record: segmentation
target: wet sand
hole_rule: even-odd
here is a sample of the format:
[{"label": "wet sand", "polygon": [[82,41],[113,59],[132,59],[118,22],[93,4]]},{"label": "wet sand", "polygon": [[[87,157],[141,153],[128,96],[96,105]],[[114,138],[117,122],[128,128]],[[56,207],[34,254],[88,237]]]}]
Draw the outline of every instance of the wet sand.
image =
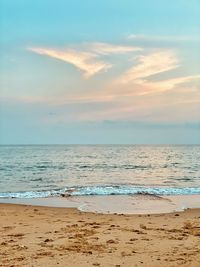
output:
[{"label": "wet sand", "polygon": [[21,204],[38,206],[59,207],[76,208],[82,211],[101,213],[108,214],[106,213],[131,214],[152,214],[169,213],[177,211],[182,211],[189,208],[200,208],[200,195],[187,195],[165,196],[160,196],[148,194],[140,194],[136,195],[118,195],[96,196],[75,196],[59,197],[37,198],[26,198],[22,199],[18,198],[5,199],[1,198],[0,203]]},{"label": "wet sand", "polygon": [[126,215],[114,214],[101,214],[86,212],[82,212],[73,208],[40,207],[26,205],[0,204],[0,267],[23,266],[34,267],[38,266],[43,267],[53,267],[57,266],[68,267],[88,267],[93,266],[116,267],[149,266],[147,267],[166,266],[187,266],[196,267],[200,266],[200,209],[193,209],[182,212],[177,212],[165,214]]}]

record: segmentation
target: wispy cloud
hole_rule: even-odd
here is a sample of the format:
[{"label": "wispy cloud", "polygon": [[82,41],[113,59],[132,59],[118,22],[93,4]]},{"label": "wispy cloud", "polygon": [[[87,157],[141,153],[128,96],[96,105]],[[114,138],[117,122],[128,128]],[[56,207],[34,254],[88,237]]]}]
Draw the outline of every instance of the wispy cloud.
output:
[{"label": "wispy cloud", "polygon": [[106,70],[112,66],[111,64],[103,61],[98,60],[96,55],[92,53],[87,52],[83,52],[72,50],[66,50],[66,51],[54,49],[44,48],[29,48],[29,50],[35,53],[58,59],[59,60],[69,63],[73,65],[84,72],[84,77],[88,78],[101,71],[105,71]]},{"label": "wispy cloud", "polygon": [[[40,104],[42,103],[53,106],[58,106],[75,104],[79,104],[102,103],[111,102],[115,99],[115,95],[111,94],[98,94],[94,92],[93,94],[86,92],[83,94],[70,93],[57,96],[58,95],[52,96],[23,96],[13,97],[12,100],[17,102],[29,104],[35,104],[39,103]],[[11,102],[11,98],[8,98],[2,97],[0,102]]]},{"label": "wispy cloud", "polygon": [[[138,47],[122,45],[116,45],[96,42],[94,43],[85,43],[75,46],[71,49],[68,48],[64,50],[59,49],[39,48],[30,48],[32,52],[60,60],[72,64],[77,68],[83,72],[85,77],[90,77],[111,67],[112,60],[116,54],[127,61],[127,65],[118,68],[119,72],[113,78],[113,72],[110,80],[106,80],[102,85],[102,89],[97,91],[95,79],[88,82],[81,81],[81,86],[84,85],[85,90],[72,90],[61,94],[55,94],[54,97],[42,96],[39,98],[32,97],[28,98],[21,98],[20,101],[27,103],[45,103],[52,108],[66,108],[67,114],[62,114],[64,121],[66,116],[69,120],[86,121],[98,121],[106,119],[114,119],[118,120],[135,119],[147,120],[184,121],[185,117],[198,119],[199,94],[198,87],[200,79],[200,75],[190,75],[185,71],[183,74],[179,68],[176,72],[171,72],[179,67],[180,62],[175,51],[167,49],[149,49],[145,51]],[[166,75],[160,75],[168,71],[166,79]],[[69,117],[68,110],[72,111]],[[140,55],[134,55],[138,51]],[[179,77],[175,74],[179,72]],[[108,58],[111,63],[107,62]]]},{"label": "wispy cloud", "polygon": [[74,49],[67,49],[63,50],[59,49],[46,48],[34,47],[27,49],[31,51],[38,54],[43,55],[63,61],[69,63],[73,65],[84,72],[84,77],[88,78],[98,73],[106,70],[112,67],[112,64],[100,59],[101,56],[105,56],[111,54],[123,54],[136,51],[141,51],[142,49],[138,47],[131,46],[127,46],[97,42],[93,43],[87,43],[80,45]]},{"label": "wispy cloud", "polygon": [[[163,92],[174,89],[175,88],[178,86],[182,85],[184,86],[188,83],[193,82],[196,80],[199,84],[200,79],[200,75],[189,75],[191,76],[180,77],[157,82],[152,82],[145,80],[140,80],[140,83],[142,90],[139,94],[142,95],[152,93],[158,93]],[[190,91],[192,90],[190,89],[189,89]],[[190,88],[191,84],[189,87]]]},{"label": "wispy cloud", "polygon": [[171,51],[164,51],[160,52],[156,52],[148,55],[138,57],[138,64],[132,67],[125,73],[119,78],[118,82],[123,83],[129,83],[132,81],[139,80],[139,79],[148,77],[157,74],[168,71],[174,69],[178,67],[178,62],[175,53]]},{"label": "wispy cloud", "polygon": [[125,46],[113,44],[98,42],[90,44],[89,45],[89,49],[98,54],[106,55],[111,54],[123,54],[136,51],[142,51],[143,49],[139,47],[131,46]]},{"label": "wispy cloud", "polygon": [[175,41],[179,42],[186,41],[200,41],[200,37],[199,36],[181,35],[177,36],[171,35],[152,35],[134,34],[129,34],[127,37],[127,39],[132,40],[150,41]]}]

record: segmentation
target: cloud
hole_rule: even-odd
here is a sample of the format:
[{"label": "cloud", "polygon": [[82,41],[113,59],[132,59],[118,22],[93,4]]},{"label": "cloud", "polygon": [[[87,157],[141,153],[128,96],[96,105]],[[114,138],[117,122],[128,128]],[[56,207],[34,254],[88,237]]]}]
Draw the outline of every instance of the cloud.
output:
[{"label": "cloud", "polygon": [[179,66],[178,63],[175,53],[171,51],[163,51],[161,52],[157,52],[147,55],[138,57],[138,63],[137,65],[130,68],[127,72],[122,75],[118,81],[118,82],[123,83],[129,83],[136,80],[147,77],[164,72],[177,68]]},{"label": "cloud", "polygon": [[98,42],[100,43],[87,43],[82,45],[75,49],[69,49],[63,50],[47,48],[28,48],[28,50],[38,54],[43,55],[54,58],[69,63],[73,65],[84,72],[84,77],[88,78],[98,73],[106,70],[112,67],[110,63],[100,60],[100,56],[112,54],[123,54],[131,52],[139,51],[143,50],[141,48],[132,46],[127,46],[115,45],[106,43]]},{"label": "cloud", "polygon": [[[47,95],[37,98],[33,96],[28,98],[21,98],[20,101],[26,103],[44,103],[51,108],[56,110],[60,108],[66,109],[66,113],[60,115],[63,122],[67,117],[68,120],[87,121],[99,121],[107,119],[114,120],[132,120],[165,121],[183,122],[190,119],[199,120],[198,112],[200,92],[198,90],[198,84],[200,79],[200,75],[189,75],[185,70],[181,77],[177,77],[176,73],[180,74],[182,69],[167,74],[168,79],[162,78],[167,76],[159,74],[174,70],[179,67],[179,61],[176,54],[173,50],[165,49],[149,49],[145,51],[133,46],[106,44],[108,43],[86,43],[75,46],[71,49],[67,48],[66,50],[41,48],[31,48],[30,50],[36,53],[58,59],[71,64],[83,72],[86,77],[90,77],[111,67],[111,64],[107,62],[106,56],[111,55],[108,59],[112,61],[112,57],[119,54],[128,59],[127,64],[117,69],[118,72],[114,78],[112,72],[112,80],[106,80],[102,84],[101,90],[97,90],[96,81],[92,79],[90,83],[85,84],[81,80],[81,87],[86,88],[83,90],[73,90],[56,94],[52,97]],[[136,51],[141,52],[133,59],[129,60],[130,56],[133,56]],[[51,116],[55,121],[57,116]]]},{"label": "cloud", "polygon": [[99,42],[100,43],[96,42],[96,43],[89,44],[89,48],[94,52],[98,54],[104,55],[115,54],[123,54],[131,52],[140,51],[144,50],[143,49],[139,47],[129,46],[124,46],[111,44]]},{"label": "cloud", "polygon": [[42,48],[29,48],[29,50],[35,53],[53,58],[69,63],[73,65],[77,68],[83,71],[86,78],[88,78],[94,75],[99,72],[104,71],[113,66],[109,63],[98,60],[96,55],[92,53],[86,52],[82,52],[74,50],[66,50],[66,51],[54,49]]},{"label": "cloud", "polygon": [[129,34],[127,37],[127,39],[132,40],[150,41],[175,41],[179,42],[190,41],[200,41],[200,40],[199,36],[192,36],[188,35],[182,36],[159,35],[152,35],[134,34]]},{"label": "cloud", "polygon": [[[166,91],[171,90],[175,88],[179,85],[184,85],[191,82],[196,81],[194,80],[199,81],[200,79],[200,75],[189,75],[191,76],[180,77],[157,82],[153,82],[142,80],[140,80],[140,84],[143,89],[143,90],[140,94],[142,95],[152,93],[157,93]],[[189,90],[191,91],[190,88]]]}]

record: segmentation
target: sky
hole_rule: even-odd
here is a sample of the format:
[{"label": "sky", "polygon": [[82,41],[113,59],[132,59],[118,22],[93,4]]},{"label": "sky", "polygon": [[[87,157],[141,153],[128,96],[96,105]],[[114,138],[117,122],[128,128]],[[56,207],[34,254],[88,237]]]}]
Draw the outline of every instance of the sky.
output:
[{"label": "sky", "polygon": [[200,6],[199,0],[162,0],[100,0],[28,0],[0,0],[0,110],[0,144],[184,144],[200,144],[200,18],[199,14]]}]

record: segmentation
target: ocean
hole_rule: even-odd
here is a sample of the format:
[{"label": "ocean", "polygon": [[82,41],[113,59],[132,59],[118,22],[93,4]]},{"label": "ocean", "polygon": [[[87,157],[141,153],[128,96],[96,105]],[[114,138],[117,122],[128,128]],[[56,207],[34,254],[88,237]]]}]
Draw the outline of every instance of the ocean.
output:
[{"label": "ocean", "polygon": [[124,195],[145,194],[168,195],[181,195],[200,194],[200,145],[91,145],[32,145],[6,146],[0,146],[0,198],[33,198],[53,196],[59,196],[63,194],[78,196],[89,195]]}]

